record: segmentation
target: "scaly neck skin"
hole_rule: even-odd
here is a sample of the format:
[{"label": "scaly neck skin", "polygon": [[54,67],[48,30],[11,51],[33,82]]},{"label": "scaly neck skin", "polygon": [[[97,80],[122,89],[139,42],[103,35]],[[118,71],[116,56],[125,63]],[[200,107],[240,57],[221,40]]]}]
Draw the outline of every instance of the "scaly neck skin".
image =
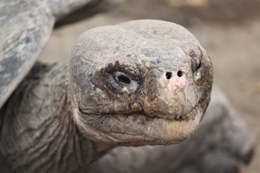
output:
[{"label": "scaly neck skin", "polygon": [[[89,164],[100,155],[99,150],[100,146],[95,145],[80,133],[77,126],[73,120],[72,116],[72,106],[68,98],[68,93],[66,83],[67,79],[66,75],[67,71],[66,65],[57,64],[51,67],[44,68],[42,64],[37,64],[15,92],[0,112],[2,120],[2,125],[0,129],[0,172],[39,172],[44,172],[67,173],[76,171]],[[107,148],[101,145],[102,151]]]}]

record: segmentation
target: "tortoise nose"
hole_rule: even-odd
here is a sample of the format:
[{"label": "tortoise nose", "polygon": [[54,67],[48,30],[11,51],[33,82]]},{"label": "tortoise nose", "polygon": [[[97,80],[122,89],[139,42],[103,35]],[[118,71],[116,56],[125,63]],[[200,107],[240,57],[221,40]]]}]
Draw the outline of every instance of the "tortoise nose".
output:
[{"label": "tortoise nose", "polygon": [[162,69],[156,69],[149,71],[144,82],[142,87],[145,93],[142,98],[144,102],[143,108],[145,113],[149,116],[153,117],[157,117],[171,119],[179,119],[180,117],[184,119],[188,116],[188,114],[192,109],[197,102],[195,94],[193,91],[193,87],[189,87],[191,83],[189,76],[187,72],[183,70],[175,70],[171,71]]},{"label": "tortoise nose", "polygon": [[178,72],[166,72],[165,75],[165,82],[168,83],[168,87],[175,90],[176,89],[185,87],[186,81],[186,73],[184,71],[180,70],[176,71]]},{"label": "tortoise nose", "polygon": [[[182,70],[178,70],[180,71],[177,71],[177,75],[178,77],[182,77],[184,73]],[[169,79],[172,77],[172,72],[166,72],[166,78]]]}]

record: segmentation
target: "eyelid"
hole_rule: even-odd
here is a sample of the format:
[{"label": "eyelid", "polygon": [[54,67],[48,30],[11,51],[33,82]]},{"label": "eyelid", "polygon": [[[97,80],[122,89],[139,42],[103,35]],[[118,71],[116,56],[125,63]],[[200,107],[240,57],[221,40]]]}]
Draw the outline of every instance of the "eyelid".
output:
[{"label": "eyelid", "polygon": [[130,84],[128,84],[127,88],[132,92],[133,92],[137,89],[138,85],[135,81],[131,80]]}]

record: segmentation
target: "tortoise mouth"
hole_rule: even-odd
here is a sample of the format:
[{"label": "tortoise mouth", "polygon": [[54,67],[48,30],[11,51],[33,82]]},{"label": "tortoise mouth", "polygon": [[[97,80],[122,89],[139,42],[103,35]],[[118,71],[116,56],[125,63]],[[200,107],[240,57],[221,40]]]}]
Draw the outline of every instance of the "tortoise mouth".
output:
[{"label": "tortoise mouth", "polygon": [[163,119],[171,121],[171,120],[178,121],[189,121],[190,119],[194,119],[194,115],[195,116],[193,112],[200,106],[198,105],[196,105],[196,106],[192,108],[189,112],[181,115],[163,114],[161,114],[161,116],[154,115],[154,116],[149,115],[145,113],[144,115],[142,114],[139,115],[141,116],[147,116],[148,118],[159,119]]},{"label": "tortoise mouth", "polygon": [[88,130],[88,136],[91,135],[89,129],[92,129],[93,133],[98,134],[101,138],[92,140],[105,142],[110,143],[115,143],[125,145],[133,145],[137,146],[144,145],[165,145],[177,143],[181,142],[191,135],[198,127],[202,119],[203,115],[203,111],[201,111],[201,104],[197,104],[189,113],[182,117],[186,118],[170,118],[154,117],[150,117],[144,114],[103,114],[95,115],[85,114],[84,112],[80,112],[79,120],[82,127]]},{"label": "tortoise mouth", "polygon": [[82,109],[80,107],[78,108],[79,112],[83,115],[91,116],[95,117],[96,116],[100,118],[100,117],[105,116],[106,118],[109,117],[111,118],[112,117],[118,118],[122,116],[123,117],[132,117],[130,116],[137,118],[144,118],[148,121],[159,119],[165,120],[168,121],[189,121],[195,118],[196,114],[194,114],[194,111],[196,111],[196,109],[200,107],[201,104],[198,104],[192,108],[189,112],[181,115],[176,115],[161,113],[162,116],[152,115],[149,114],[142,110],[143,111],[133,112],[129,112],[125,113],[122,111],[119,112],[105,113],[100,112],[96,114],[86,112]]}]

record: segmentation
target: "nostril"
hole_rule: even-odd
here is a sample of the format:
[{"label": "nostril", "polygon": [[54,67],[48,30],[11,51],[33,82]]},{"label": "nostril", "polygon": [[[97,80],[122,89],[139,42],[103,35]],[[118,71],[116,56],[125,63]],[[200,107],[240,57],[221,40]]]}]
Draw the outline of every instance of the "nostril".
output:
[{"label": "nostril", "polygon": [[169,79],[171,78],[172,74],[171,72],[166,72],[166,78]]},{"label": "nostril", "polygon": [[183,75],[183,71],[179,70],[177,73],[178,78],[179,77],[182,77]]}]

